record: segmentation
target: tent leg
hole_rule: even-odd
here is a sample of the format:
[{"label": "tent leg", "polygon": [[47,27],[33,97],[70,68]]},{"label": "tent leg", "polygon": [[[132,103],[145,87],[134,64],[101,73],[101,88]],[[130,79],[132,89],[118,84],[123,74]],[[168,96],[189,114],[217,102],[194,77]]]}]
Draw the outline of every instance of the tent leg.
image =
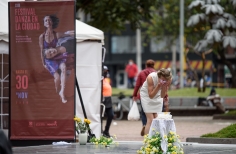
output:
[{"label": "tent leg", "polygon": [[[78,81],[76,76],[76,85],[79,97],[81,103],[82,109],[84,116],[84,118],[88,119],[87,118],[87,117],[84,105],[82,98],[82,97],[79,86]],[[92,137],[96,137],[94,133],[93,135],[91,132],[90,126],[88,132],[89,132],[88,141],[89,143],[89,141]]]}]

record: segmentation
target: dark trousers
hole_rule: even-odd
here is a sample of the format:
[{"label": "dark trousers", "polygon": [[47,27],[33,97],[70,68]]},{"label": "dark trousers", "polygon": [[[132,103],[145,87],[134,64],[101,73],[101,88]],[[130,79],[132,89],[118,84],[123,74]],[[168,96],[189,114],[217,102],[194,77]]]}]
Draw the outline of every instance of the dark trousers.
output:
[{"label": "dark trousers", "polygon": [[128,88],[134,88],[134,77],[130,78],[132,77],[128,77]]},{"label": "dark trousers", "polygon": [[146,115],[144,111],[143,110],[141,102],[141,101],[140,99],[141,113],[140,111],[141,117],[141,118],[143,126],[146,125],[147,121]]},{"label": "dark trousers", "polygon": [[106,108],[105,111],[105,113],[107,117],[105,128],[104,132],[105,130],[105,132],[109,132],[110,127],[112,120],[114,116],[113,110],[111,106],[110,108]]}]

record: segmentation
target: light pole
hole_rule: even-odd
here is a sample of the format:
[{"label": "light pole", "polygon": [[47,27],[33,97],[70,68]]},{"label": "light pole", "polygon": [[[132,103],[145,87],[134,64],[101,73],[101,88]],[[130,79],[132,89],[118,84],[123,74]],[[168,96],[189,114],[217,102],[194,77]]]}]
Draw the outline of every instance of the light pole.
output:
[{"label": "light pole", "polygon": [[180,58],[179,56],[180,73],[180,88],[183,88],[184,87],[184,83],[182,82],[184,82],[183,78],[184,78],[183,74],[184,60],[184,0],[180,0],[180,47],[179,54]]},{"label": "light pole", "polygon": [[142,68],[141,65],[141,30],[142,29],[138,28],[136,30],[136,46],[137,50],[136,55],[136,62],[138,67],[138,71],[140,72]]}]

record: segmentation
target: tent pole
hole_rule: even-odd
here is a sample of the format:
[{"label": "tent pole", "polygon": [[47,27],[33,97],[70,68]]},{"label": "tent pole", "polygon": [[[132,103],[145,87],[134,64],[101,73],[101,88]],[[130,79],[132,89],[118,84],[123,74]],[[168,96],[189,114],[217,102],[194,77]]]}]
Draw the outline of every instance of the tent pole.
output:
[{"label": "tent pole", "polygon": [[[78,93],[80,100],[81,105],[82,107],[83,113],[85,118],[87,119],[87,117],[84,105],[81,94],[78,82],[77,77],[76,78],[76,85]],[[89,131],[88,129],[89,134],[88,141],[93,137],[95,137],[95,135],[91,133],[91,130],[89,125]]]}]

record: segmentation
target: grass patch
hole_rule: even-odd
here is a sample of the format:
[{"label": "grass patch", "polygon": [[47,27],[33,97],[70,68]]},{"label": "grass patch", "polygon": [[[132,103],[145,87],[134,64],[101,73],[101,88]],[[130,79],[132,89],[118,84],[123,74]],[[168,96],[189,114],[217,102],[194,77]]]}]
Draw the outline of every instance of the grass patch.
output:
[{"label": "grass patch", "polygon": [[[197,92],[197,88],[181,88],[183,89],[170,90],[168,91],[169,97],[207,97],[210,93],[211,88],[206,88],[206,90],[203,94],[203,92]],[[236,97],[236,89],[232,89],[216,88],[216,92],[222,97]],[[125,96],[132,96],[133,92],[133,89],[124,89],[112,88],[112,95],[115,96],[116,96],[121,92],[125,94]]]},{"label": "grass patch", "polygon": [[230,126],[226,127],[215,133],[211,133],[203,135],[200,137],[205,137],[220,138],[236,138],[236,124],[231,124]]},{"label": "grass patch", "polygon": [[236,110],[232,110],[227,113],[221,115],[223,116],[236,116]]}]

